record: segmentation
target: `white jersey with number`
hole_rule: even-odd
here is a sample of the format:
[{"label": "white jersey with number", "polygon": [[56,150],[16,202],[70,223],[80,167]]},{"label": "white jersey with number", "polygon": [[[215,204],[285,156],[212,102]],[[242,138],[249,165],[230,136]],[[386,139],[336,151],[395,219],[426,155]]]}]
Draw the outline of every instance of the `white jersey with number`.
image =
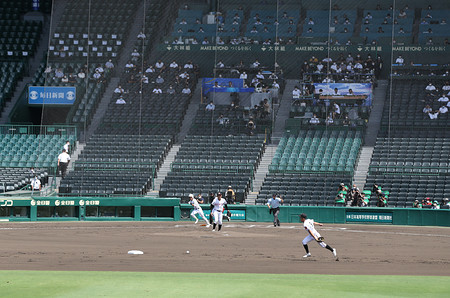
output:
[{"label": "white jersey with number", "polygon": [[225,205],[227,204],[226,200],[222,198],[219,201],[219,198],[217,197],[213,200],[212,205],[214,206],[213,211],[216,211],[223,212],[224,208],[224,204]]},{"label": "white jersey with number", "polygon": [[314,220],[312,219],[306,219],[303,224],[305,229],[312,235],[317,239],[320,235],[317,231],[314,226]]}]

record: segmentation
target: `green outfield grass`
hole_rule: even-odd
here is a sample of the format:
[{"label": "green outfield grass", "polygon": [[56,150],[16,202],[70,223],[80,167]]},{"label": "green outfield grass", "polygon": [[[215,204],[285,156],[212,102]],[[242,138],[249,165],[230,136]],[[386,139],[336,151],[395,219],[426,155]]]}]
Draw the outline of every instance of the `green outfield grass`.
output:
[{"label": "green outfield grass", "polygon": [[0,297],[7,297],[209,297],[359,297],[448,297],[450,290],[450,277],[389,276],[325,275],[279,274],[216,274],[194,273],[155,273],[121,272],[15,271],[0,271]]}]

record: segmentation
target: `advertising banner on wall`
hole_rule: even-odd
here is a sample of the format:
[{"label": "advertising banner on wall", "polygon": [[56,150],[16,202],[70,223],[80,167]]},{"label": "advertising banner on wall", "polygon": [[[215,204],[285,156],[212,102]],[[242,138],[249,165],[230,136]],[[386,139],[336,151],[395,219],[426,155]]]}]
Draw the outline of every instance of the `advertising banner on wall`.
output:
[{"label": "advertising banner on wall", "polygon": [[31,105],[40,105],[44,104],[49,105],[71,105],[75,102],[76,98],[76,87],[64,87],[42,86],[30,86],[28,94],[28,103]]}]

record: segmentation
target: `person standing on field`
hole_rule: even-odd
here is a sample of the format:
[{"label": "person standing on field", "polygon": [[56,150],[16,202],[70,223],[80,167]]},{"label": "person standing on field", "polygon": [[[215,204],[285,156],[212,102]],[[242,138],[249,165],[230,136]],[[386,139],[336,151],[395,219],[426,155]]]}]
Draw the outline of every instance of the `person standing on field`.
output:
[{"label": "person standing on field", "polygon": [[317,231],[314,226],[316,224],[320,226],[323,226],[323,224],[316,222],[312,219],[308,219],[306,214],[302,213],[300,216],[300,219],[303,224],[304,228],[308,231],[308,236],[307,236],[303,239],[302,243],[307,254],[302,257],[305,258],[311,257],[308,246],[307,244],[311,241],[314,240],[322,247],[327,249],[331,251],[333,255],[336,259],[336,261],[340,260],[338,259],[336,249],[331,247],[324,242],[324,238]]},{"label": "person standing on field", "polygon": [[274,226],[275,227],[280,226],[280,222],[278,217],[280,210],[280,206],[282,202],[283,204],[283,199],[278,196],[275,194],[273,194],[272,198],[268,200],[267,205],[269,208],[269,213],[272,213],[274,218],[273,222]]}]

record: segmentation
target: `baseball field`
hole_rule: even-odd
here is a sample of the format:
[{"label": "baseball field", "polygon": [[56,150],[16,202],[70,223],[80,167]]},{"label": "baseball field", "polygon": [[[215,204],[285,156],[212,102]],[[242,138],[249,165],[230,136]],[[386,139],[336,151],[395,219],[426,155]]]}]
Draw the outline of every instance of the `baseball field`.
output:
[{"label": "baseball field", "polygon": [[[450,228],[376,225],[326,225],[317,228],[328,244],[337,248],[339,261],[335,261],[331,253],[315,243],[310,243],[311,258],[303,259],[304,251],[300,241],[307,235],[300,224],[283,224],[278,229],[267,223],[225,223],[222,232],[213,232],[205,227],[185,222],[76,222],[0,223],[0,297],[178,297],[182,295],[190,297],[297,297],[302,296],[325,297],[447,297],[450,292]],[[144,255],[128,255],[129,250],[142,250]]]}]

